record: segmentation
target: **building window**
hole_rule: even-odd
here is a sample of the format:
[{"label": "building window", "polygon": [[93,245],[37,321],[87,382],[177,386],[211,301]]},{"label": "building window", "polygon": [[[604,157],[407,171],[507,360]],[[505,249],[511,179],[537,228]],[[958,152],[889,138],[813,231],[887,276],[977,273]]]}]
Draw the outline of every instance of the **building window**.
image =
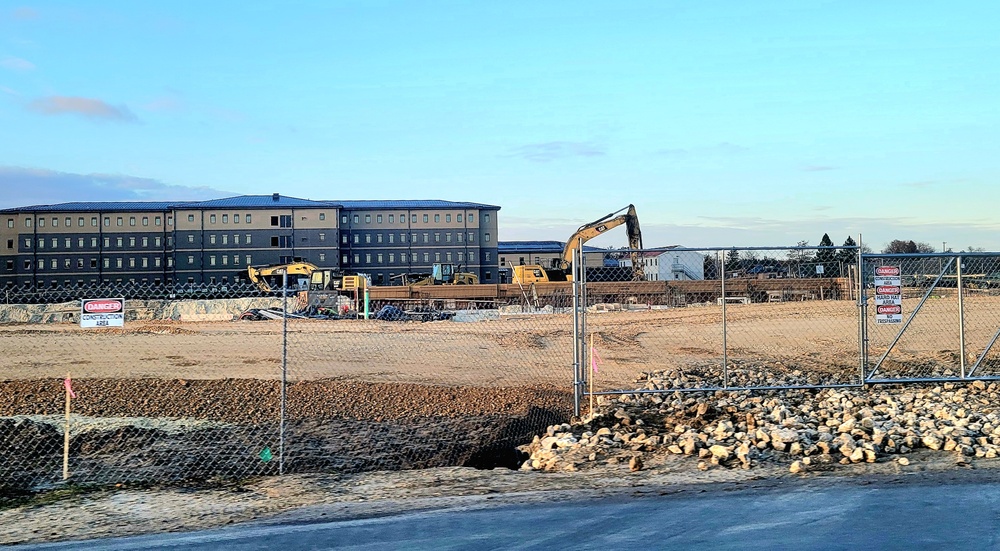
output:
[{"label": "building window", "polygon": [[129,220],[129,225],[131,226],[135,226],[136,224],[136,219],[133,215]]},{"label": "building window", "polygon": [[108,237],[104,237],[103,242],[103,247],[106,248],[110,248],[110,238]]},{"label": "building window", "polygon": [[411,253],[411,259],[412,263],[416,263],[418,261],[418,257],[417,253]]},{"label": "building window", "polygon": [[485,280],[488,281],[492,279],[492,272],[490,271],[486,271],[484,272],[485,278]]},{"label": "building window", "polygon": [[319,253],[319,259],[321,262],[325,262],[326,258],[326,254],[324,253]]},{"label": "building window", "polygon": [[360,218],[358,214],[354,214],[353,217],[353,223],[356,224],[360,223]]},{"label": "building window", "polygon": [[41,228],[45,226],[45,218],[41,218],[41,216],[38,220],[38,227]]},{"label": "building window", "polygon": [[195,221],[195,217],[194,214],[189,214],[188,217],[188,222],[193,222]]},{"label": "building window", "polygon": [[452,215],[450,214],[446,214],[445,219],[446,219],[446,223],[450,223],[452,220]]},{"label": "building window", "polygon": [[370,214],[366,214],[365,217],[365,222],[366,224],[370,224],[371,222],[371,216]]},{"label": "building window", "polygon": [[104,258],[103,261],[103,267],[106,268],[110,268],[110,259],[108,258]]},{"label": "building window", "polygon": [[134,248],[136,245],[136,239],[134,236],[129,238],[129,246],[130,248]]},{"label": "building window", "polygon": [[292,219],[291,215],[282,215],[278,216],[271,216],[271,227],[280,227],[285,228],[292,227]]},{"label": "building window", "polygon": [[365,256],[365,263],[367,264],[371,264],[372,258],[370,253],[366,253]]},{"label": "building window", "polygon": [[30,218],[26,218],[25,221],[25,226],[30,228],[32,225],[32,219]]},{"label": "building window", "polygon": [[456,217],[456,221],[460,223],[463,221],[463,215],[461,214],[457,214]]},{"label": "building window", "polygon": [[135,259],[134,257],[130,257],[129,260],[129,266],[130,268],[134,268],[136,265]]},{"label": "building window", "polygon": [[27,269],[31,269],[32,263],[33,262],[29,259],[25,259],[23,263],[24,269],[29,270]]},{"label": "building window", "polygon": [[365,242],[369,244],[371,243],[371,234],[365,234]]},{"label": "building window", "polygon": [[160,226],[162,221],[162,219],[160,216],[156,216],[154,219],[154,225],[156,226]]},{"label": "building window", "polygon": [[475,214],[469,213],[467,217],[468,223],[472,224],[474,221],[474,215]]},{"label": "building window", "polygon": [[388,223],[394,223],[394,216],[393,214],[389,214],[388,217]]},{"label": "building window", "polygon": [[143,257],[142,260],[142,266],[143,268],[147,268],[148,266],[148,259],[147,257]]},{"label": "building window", "polygon": [[490,216],[488,213],[483,215],[483,222],[484,224],[488,224],[490,221]]},{"label": "building window", "polygon": [[148,237],[143,237],[142,240],[142,247],[148,247]]},{"label": "building window", "polygon": [[440,221],[440,214],[435,214],[434,217],[434,221],[435,223],[439,223]]},{"label": "building window", "polygon": [[[45,243],[45,242],[44,238],[39,238],[38,241],[37,248],[40,249],[44,249]],[[57,239],[53,237],[53,248],[57,247]]]},{"label": "building window", "polygon": [[14,247],[14,240],[12,239],[8,239],[7,242],[7,249],[13,249]]},{"label": "building window", "polygon": [[188,243],[192,243],[192,245],[195,241],[195,237],[194,234],[188,234]]},{"label": "building window", "polygon": [[319,241],[324,242],[325,240],[326,234],[322,232],[320,232],[319,235]]},{"label": "building window", "polygon": [[383,222],[383,216],[382,214],[378,214],[376,217],[376,221],[378,224],[382,224]]},{"label": "building window", "polygon": [[472,251],[471,250],[468,254],[469,262],[474,262],[475,260],[475,253]]},{"label": "building window", "polygon": [[116,225],[120,227],[123,226],[124,222],[124,221],[123,217],[117,217],[116,221]]},{"label": "building window", "polygon": [[224,224],[228,224],[229,222],[229,215],[227,214],[223,214],[222,217],[222,223]]},{"label": "building window", "polygon": [[390,243],[394,243],[394,235],[393,233],[389,233],[388,236],[388,242]]},{"label": "building window", "polygon": [[123,260],[120,256],[119,258],[116,258],[116,267],[118,268],[122,268],[123,266]]},{"label": "building window", "polygon": [[451,252],[447,252],[446,255],[446,260],[447,262],[451,262],[452,260],[452,254]]},{"label": "building window", "polygon": [[248,212],[245,216],[245,222],[248,224],[252,223],[251,222],[251,214],[249,213]]},{"label": "building window", "polygon": [[116,237],[116,243],[117,247],[121,248],[125,245],[123,245],[124,241],[122,237],[118,237],[117,239]]},{"label": "building window", "polygon": [[233,237],[233,241],[235,245],[239,245],[240,243],[240,238],[239,234],[234,234]]},{"label": "building window", "polygon": [[377,240],[376,238],[377,243],[382,243],[383,241],[383,234],[379,233],[377,234],[376,235]]},{"label": "building window", "polygon": [[429,233],[425,232],[422,234],[423,238],[423,242],[425,243],[429,243]]},{"label": "building window", "polygon": [[377,254],[377,262],[380,264],[384,263],[383,262],[383,255],[384,254],[381,253]]},{"label": "building window", "polygon": [[452,241],[452,234],[449,232],[445,234],[446,241],[447,243],[451,243]]},{"label": "building window", "polygon": [[233,264],[235,265],[239,265],[240,263],[240,257],[237,253],[236,255],[233,255]]},{"label": "building window", "polygon": [[428,223],[429,221],[429,215],[427,214],[423,214],[422,217],[423,223]]},{"label": "building window", "polygon": [[345,253],[342,257],[341,263],[345,266],[348,262],[348,257]]},{"label": "building window", "polygon": [[354,254],[353,257],[353,263],[356,265],[360,264],[360,255],[358,254]]},{"label": "building window", "polygon": [[462,252],[458,252],[457,254],[457,258],[458,262],[462,262],[464,259],[464,253]]},{"label": "building window", "polygon": [[27,249],[31,249],[32,247],[32,243],[31,238],[25,238],[24,241],[24,248]]},{"label": "building window", "polygon": [[110,225],[110,217],[104,217],[103,221],[103,225],[106,227],[109,227]]},{"label": "building window", "polygon": [[434,235],[434,242],[436,243],[440,243],[441,234],[439,232],[435,232]]},{"label": "building window", "polygon": [[221,258],[223,267],[228,265],[228,258],[230,258],[226,255],[222,255]]},{"label": "building window", "polygon": [[423,261],[424,263],[428,263],[429,261],[429,254],[428,252],[424,252],[423,255]]},{"label": "building window", "polygon": [[159,257],[155,257],[154,260],[154,266],[156,267],[160,267],[161,265],[161,258]]},{"label": "building window", "polygon": [[210,234],[210,236],[209,240],[210,244],[216,244],[216,235],[214,234]]},{"label": "building window", "polygon": [[142,225],[144,226],[148,226],[149,224],[149,218],[144,216],[142,219]]},{"label": "building window", "polygon": [[348,217],[345,213],[345,215],[342,215],[341,222],[344,225],[348,224]]},{"label": "building window", "polygon": [[10,218],[9,220],[8,218],[8,228],[13,228],[14,226],[14,219]]},{"label": "building window", "polygon": [[490,233],[488,232],[484,234],[484,242],[489,243],[491,239]]},{"label": "building window", "polygon": [[468,232],[468,242],[470,243],[474,243],[474,235],[472,232]]},{"label": "building window", "polygon": [[210,217],[210,222],[211,224],[215,224],[217,219],[215,214],[211,214]]},{"label": "building window", "polygon": [[252,255],[248,254],[245,256],[246,265],[252,265]]},{"label": "building window", "polygon": [[239,214],[234,214],[233,217],[233,223],[235,224],[239,224],[240,222],[240,218],[241,218]]},{"label": "building window", "polygon": [[326,218],[325,213],[319,213],[319,220],[321,221],[325,221]]},{"label": "building window", "polygon": [[456,234],[457,242],[462,243],[463,241],[463,233],[460,232]]},{"label": "building window", "polygon": [[222,243],[223,245],[227,245],[228,243],[228,234],[222,234]]},{"label": "building window", "polygon": [[491,258],[491,254],[490,252],[486,252],[485,255],[485,260],[486,262],[490,262]]},{"label": "building window", "polygon": [[439,252],[435,252],[435,262],[440,262],[441,260],[441,253]]},{"label": "building window", "polygon": [[395,253],[388,253],[388,259],[390,264],[394,263],[395,261]]},{"label": "building window", "polygon": [[160,247],[161,245],[161,238],[157,236],[158,237],[154,237],[154,247]]},{"label": "building window", "polygon": [[78,248],[82,249],[83,247],[84,249],[84,241],[85,241],[83,237],[79,237],[81,238],[78,238]]}]

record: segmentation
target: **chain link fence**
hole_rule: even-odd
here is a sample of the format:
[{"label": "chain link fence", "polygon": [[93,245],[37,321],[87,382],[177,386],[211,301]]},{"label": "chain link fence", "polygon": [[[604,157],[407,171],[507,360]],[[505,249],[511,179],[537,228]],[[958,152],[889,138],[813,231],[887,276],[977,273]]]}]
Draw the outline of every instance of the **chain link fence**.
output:
[{"label": "chain link fence", "polygon": [[934,380],[997,377],[1000,360],[995,345],[1000,325],[1000,256],[994,253],[884,255],[865,255],[863,272],[867,299],[864,318],[867,336],[866,357],[867,380],[871,382],[914,380]]},{"label": "chain link fence", "polygon": [[[66,480],[72,484],[153,483],[237,479],[267,474],[412,469],[439,466],[518,467],[525,458],[515,448],[580,411],[589,397],[611,394],[747,388],[762,389],[997,377],[1000,328],[1000,254],[862,255],[854,247],[667,249],[606,253],[599,264],[580,258],[575,281],[501,285],[437,285],[306,292],[291,288],[263,294],[254,286],[7,288],[0,310],[0,394],[0,497],[54,487]],[[123,298],[123,326],[81,328],[81,298]],[[634,281],[633,261],[641,263],[644,281]]]},{"label": "chain link fence", "polygon": [[[297,288],[263,294],[254,287],[155,288],[142,286],[7,289],[0,311],[0,341],[3,345],[0,414],[0,496],[51,488],[66,479],[73,484],[152,483],[237,479],[266,474],[410,469],[436,466],[517,467],[523,459],[515,449],[552,424],[568,420],[573,402],[566,384],[572,364],[572,296],[564,285],[546,289],[509,289],[485,285],[460,289],[456,286],[371,288],[369,294],[300,292]],[[81,328],[81,299],[124,298],[124,319],[122,327]],[[77,398],[67,400],[66,378]]]},{"label": "chain link fence", "polygon": [[[621,253],[617,266],[587,267],[585,288],[586,314],[583,349],[592,351],[592,367],[582,372],[587,390],[596,394],[614,392],[631,393],[638,386],[647,391],[858,385],[861,379],[859,346],[857,248],[833,247],[811,248],[806,247],[778,248],[753,247],[722,249],[670,248]],[[641,261],[646,281],[632,281],[631,264]]]}]

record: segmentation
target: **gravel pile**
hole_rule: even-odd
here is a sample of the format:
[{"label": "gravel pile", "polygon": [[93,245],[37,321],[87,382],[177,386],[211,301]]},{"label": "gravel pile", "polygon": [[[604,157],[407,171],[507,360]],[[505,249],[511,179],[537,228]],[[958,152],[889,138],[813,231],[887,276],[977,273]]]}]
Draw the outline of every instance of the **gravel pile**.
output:
[{"label": "gravel pile", "polygon": [[[836,464],[846,464],[895,460],[906,465],[908,452],[922,448],[952,453],[960,464],[976,458],[995,458],[1000,452],[1000,385],[977,381],[965,384],[838,389],[655,394],[602,397],[594,415],[580,423],[555,425],[520,449],[530,455],[521,468],[527,470],[574,471],[601,463],[628,463],[633,470],[640,470],[653,459],[671,455],[690,456],[702,470],[718,467],[748,469],[766,462],[784,462],[792,472],[834,468]],[[646,389],[670,383],[660,373],[646,380]]]}]

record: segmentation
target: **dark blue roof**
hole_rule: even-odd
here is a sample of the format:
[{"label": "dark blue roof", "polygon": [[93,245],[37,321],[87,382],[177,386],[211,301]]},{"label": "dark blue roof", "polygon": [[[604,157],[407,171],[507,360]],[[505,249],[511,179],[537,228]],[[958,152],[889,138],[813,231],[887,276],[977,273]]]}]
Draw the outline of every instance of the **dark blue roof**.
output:
[{"label": "dark blue roof", "polygon": [[343,200],[341,201],[330,201],[346,209],[369,209],[373,210],[384,209],[442,209],[455,208],[499,210],[499,206],[469,202],[459,202],[440,200]]},{"label": "dark blue roof", "polygon": [[339,206],[337,202],[311,200],[285,196],[278,194],[270,195],[245,195],[198,202],[190,202],[183,204],[183,208],[207,209],[218,208],[270,208],[274,207],[281,208],[300,207],[335,208]]},{"label": "dark blue roof", "polygon": [[[498,244],[498,253],[524,252],[547,253],[556,253],[561,254],[566,244],[560,241],[500,241]],[[605,250],[601,248],[584,245],[583,250],[589,252]]]},{"label": "dark blue roof", "polygon": [[203,201],[184,201],[166,202],[136,201],[100,202],[72,202],[49,205],[39,205],[6,209],[0,211],[5,213],[28,212],[70,212],[125,211],[158,211],[175,209],[210,209],[233,208],[251,209],[278,208],[325,208],[362,209],[442,209],[455,208],[493,210],[500,210],[499,206],[468,202],[458,202],[439,200],[363,200],[341,201],[311,200],[274,194],[272,195],[246,195]]},{"label": "dark blue roof", "polygon": [[138,211],[165,211],[185,205],[186,202],[120,201],[118,202],[73,202],[48,205],[38,205],[5,209],[0,212],[8,213],[25,212],[100,212],[107,211],[111,212]]}]

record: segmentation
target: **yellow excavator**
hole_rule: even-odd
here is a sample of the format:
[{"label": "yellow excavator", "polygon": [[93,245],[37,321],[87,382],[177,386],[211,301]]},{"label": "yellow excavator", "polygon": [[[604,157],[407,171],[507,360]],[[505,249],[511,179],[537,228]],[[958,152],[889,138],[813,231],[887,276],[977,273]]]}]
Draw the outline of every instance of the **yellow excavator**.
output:
[{"label": "yellow excavator", "polygon": [[345,275],[339,270],[320,268],[308,262],[300,261],[290,263],[256,267],[252,266],[247,268],[248,279],[264,292],[271,292],[281,288],[283,276],[288,273],[288,287],[300,290],[320,291],[364,289],[367,285],[367,280],[364,276],[356,275]]},{"label": "yellow excavator", "polygon": [[572,281],[573,277],[571,268],[575,251],[584,243],[609,230],[624,224],[627,232],[633,276],[633,280],[640,281],[645,279],[641,258],[642,241],[639,222],[634,205],[630,205],[590,223],[580,226],[565,244],[561,258],[553,260],[552,266],[546,267],[539,265],[520,265],[512,267],[512,283],[524,285],[539,282]]}]

